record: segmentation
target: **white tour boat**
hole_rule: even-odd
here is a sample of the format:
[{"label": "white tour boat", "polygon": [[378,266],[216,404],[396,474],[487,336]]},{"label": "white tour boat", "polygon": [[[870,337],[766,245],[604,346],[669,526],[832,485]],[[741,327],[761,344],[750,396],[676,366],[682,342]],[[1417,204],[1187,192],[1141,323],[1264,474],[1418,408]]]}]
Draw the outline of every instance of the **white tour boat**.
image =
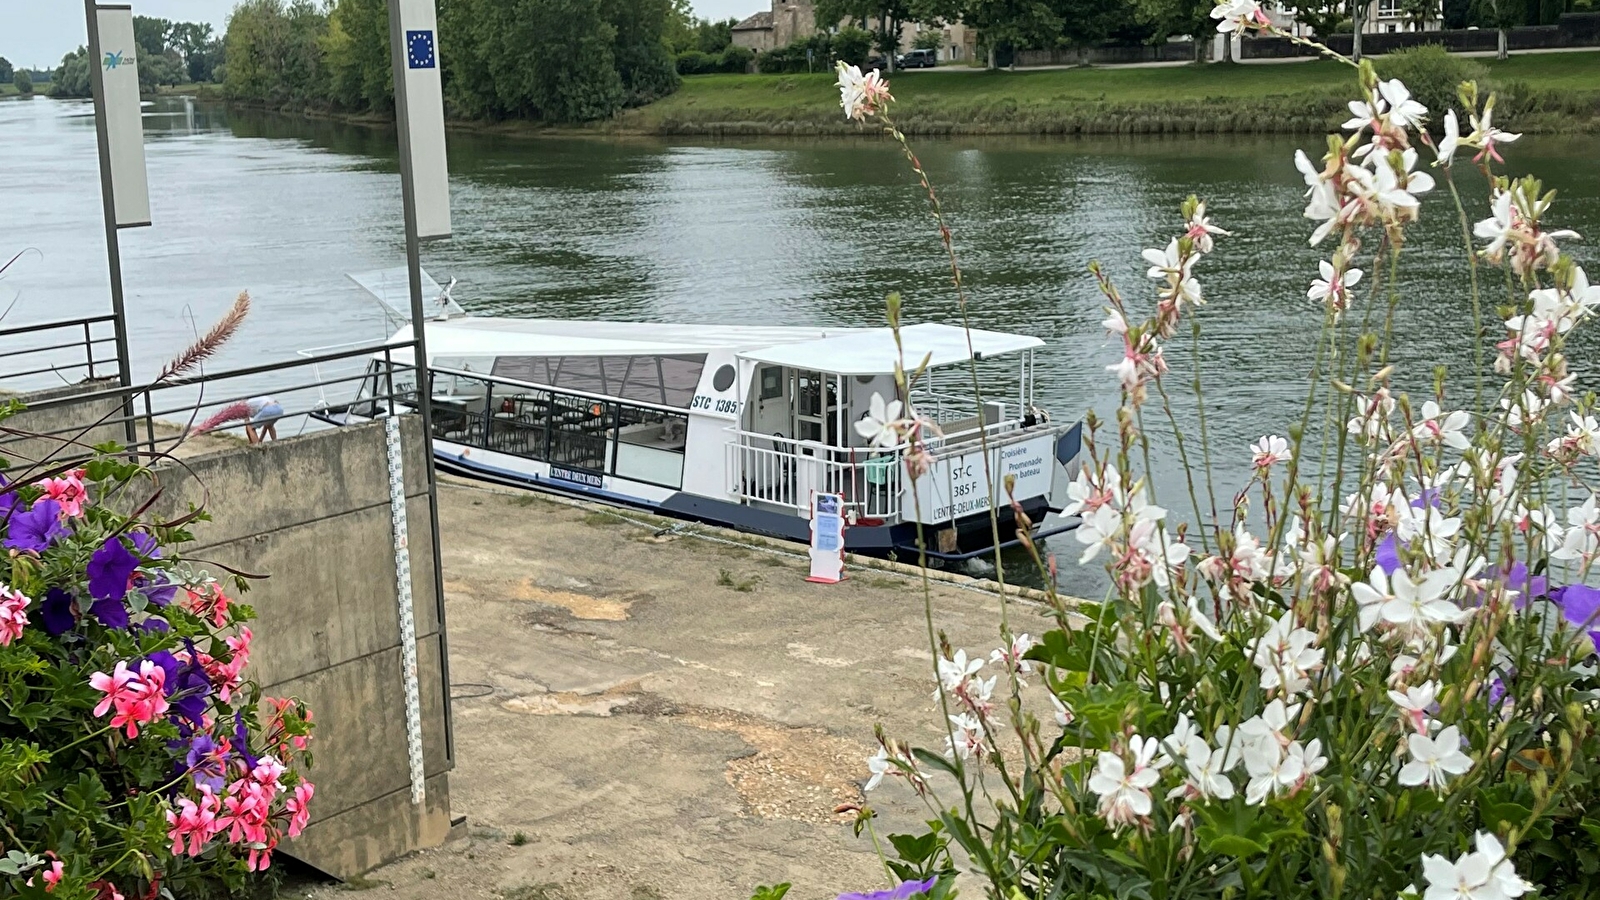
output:
[{"label": "white tour boat", "polygon": [[[1013,478],[1013,497],[1036,524],[1065,504],[1080,447],[1081,424],[1055,421],[1033,405],[1033,352],[1044,344],[1036,337],[978,330],[967,335],[961,327],[924,322],[900,329],[908,368],[927,358],[928,374],[910,401],[943,432],[925,439],[932,467],[913,482],[903,462],[910,447],[872,448],[853,425],[868,413],[873,396],[896,397],[895,364],[903,357],[890,329],[665,324],[469,316],[426,274],[424,295],[432,299],[425,335],[432,378],[431,415],[436,465],[455,474],[642,507],[667,514],[800,541],[808,540],[812,496],[816,491],[841,495],[850,551],[915,556],[919,522],[933,560],[948,562],[979,556],[992,547],[989,507],[996,504],[1005,543],[1015,543],[1015,523],[1004,483]],[[338,425],[385,415],[380,397],[417,397],[409,348],[375,354],[354,403],[324,408],[321,417]],[[410,341],[404,268],[351,276],[402,322],[391,343]],[[969,359],[1020,374],[1016,393],[979,404],[953,386],[970,383]],[[1036,526],[1036,538],[1069,529],[1073,522]]]}]

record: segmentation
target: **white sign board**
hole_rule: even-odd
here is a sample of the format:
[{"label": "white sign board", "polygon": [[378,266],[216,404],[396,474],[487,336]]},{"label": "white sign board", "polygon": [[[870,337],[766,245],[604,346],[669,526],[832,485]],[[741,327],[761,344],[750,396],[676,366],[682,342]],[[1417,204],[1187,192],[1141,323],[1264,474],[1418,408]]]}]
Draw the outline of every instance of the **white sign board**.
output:
[{"label": "white sign board", "polygon": [[[922,524],[942,524],[989,510],[991,504],[1010,505],[1004,489],[1006,476],[1015,477],[1013,494],[1019,501],[1048,495],[1052,477],[1056,434],[1045,433],[1026,440],[990,447],[990,464],[986,469],[982,452],[976,449],[966,453],[936,458],[928,473],[915,481]],[[908,497],[907,512],[913,510]],[[990,476],[993,484],[986,483]]]},{"label": "white sign board", "polygon": [[151,225],[151,219],[142,127],[137,59],[138,48],[134,37],[132,8],[128,6],[96,6],[95,21],[99,59],[90,59],[92,78],[98,85],[99,112],[104,121],[113,193],[115,224],[120,228]]},{"label": "white sign board", "polygon": [[822,583],[837,583],[843,579],[844,532],[843,499],[839,494],[816,493],[812,495],[810,554],[811,568],[807,581]]},{"label": "white sign board", "polygon": [[397,103],[401,105],[400,117],[410,149],[410,159],[419,239],[448,237],[452,231],[449,201],[449,190],[436,10],[434,0],[395,0],[399,8],[401,52],[404,56],[404,80],[397,88]]}]

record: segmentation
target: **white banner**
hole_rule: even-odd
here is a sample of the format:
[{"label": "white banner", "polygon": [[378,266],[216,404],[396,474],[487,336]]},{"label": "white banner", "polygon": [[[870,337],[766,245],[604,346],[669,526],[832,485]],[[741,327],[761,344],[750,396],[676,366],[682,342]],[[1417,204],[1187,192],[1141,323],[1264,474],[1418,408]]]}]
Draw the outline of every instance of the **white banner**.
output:
[{"label": "white banner", "polygon": [[[987,511],[991,504],[1010,505],[1004,486],[1006,476],[1014,477],[1014,497],[1020,501],[1048,495],[1052,479],[1056,434],[1052,432],[990,448],[990,465],[986,470],[982,452],[975,448],[966,453],[935,458],[930,471],[915,482],[923,524],[942,524]],[[904,506],[908,515],[914,515],[909,483]],[[985,491],[987,475],[993,477],[993,483]]]},{"label": "white banner", "polygon": [[137,60],[138,48],[134,38],[133,14],[130,6],[97,6],[94,25],[98,39],[91,44],[98,48],[99,58],[89,60],[92,76],[99,85],[100,114],[104,119],[114,203],[115,223],[118,228],[150,225],[151,220],[143,138]]},{"label": "white banner", "polygon": [[398,4],[400,28],[398,52],[403,55],[404,79],[396,87],[396,102],[409,146],[417,221],[417,232],[420,239],[446,237],[451,234],[448,174],[435,0],[393,0]]}]

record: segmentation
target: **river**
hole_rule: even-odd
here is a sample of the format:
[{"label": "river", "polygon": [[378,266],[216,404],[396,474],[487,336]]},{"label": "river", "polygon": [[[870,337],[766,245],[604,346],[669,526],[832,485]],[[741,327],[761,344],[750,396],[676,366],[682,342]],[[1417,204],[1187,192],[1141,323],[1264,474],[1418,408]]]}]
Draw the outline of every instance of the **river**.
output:
[{"label": "river", "polygon": [[[424,265],[437,279],[460,278],[455,296],[470,311],[488,314],[706,323],[881,325],[885,293],[901,290],[911,320],[948,320],[955,312],[946,263],[919,187],[894,147],[877,138],[698,142],[639,139],[521,138],[452,132],[450,146],[455,237],[425,246]],[[916,146],[944,201],[971,294],[973,325],[1038,334],[1050,346],[1038,356],[1039,398],[1060,417],[1115,409],[1117,390],[1105,368],[1120,352],[1101,332],[1102,301],[1086,266],[1100,259],[1132,302],[1151,296],[1138,250],[1163,245],[1178,223],[1177,205],[1192,191],[1208,201],[1216,223],[1234,232],[1198,270],[1207,298],[1200,352],[1211,434],[1223,494],[1239,484],[1249,441],[1297,417],[1320,316],[1304,297],[1320,253],[1308,246],[1294,148],[1318,149],[1317,138],[1144,138],[921,140]],[[243,111],[163,97],[145,115],[154,226],[121,233],[134,371],[145,379],[247,288],[256,304],[240,335],[212,365],[228,368],[283,359],[306,347],[386,336],[384,318],[344,274],[403,262],[394,132],[382,128]],[[37,99],[0,102],[0,256],[30,249],[0,284],[7,326],[109,311],[93,125],[86,103]],[[1454,208],[1442,190],[1428,198],[1406,256],[1396,328],[1405,338],[1392,357],[1402,373],[1425,380],[1435,365],[1470,371],[1469,306]],[[1600,238],[1600,137],[1528,137],[1507,149],[1513,168],[1537,173],[1561,193],[1552,221]],[[1180,509],[1181,472],[1169,441],[1156,441],[1156,486],[1163,503]],[[1487,215],[1480,182],[1462,184],[1475,219]],[[1593,244],[1573,244],[1578,259],[1600,276],[1600,254]],[[1187,337],[1168,353],[1188,379]],[[1600,343],[1591,336],[1581,342],[1580,371]],[[1075,572],[1063,582],[1089,591],[1097,580]],[[1064,537],[1056,549],[1075,558],[1076,542]]]}]

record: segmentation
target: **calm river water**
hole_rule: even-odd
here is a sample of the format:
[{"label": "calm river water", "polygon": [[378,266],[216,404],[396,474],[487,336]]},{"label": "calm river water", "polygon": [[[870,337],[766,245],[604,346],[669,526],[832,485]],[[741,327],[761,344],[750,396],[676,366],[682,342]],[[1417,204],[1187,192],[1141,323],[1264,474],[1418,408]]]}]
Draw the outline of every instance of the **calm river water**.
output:
[{"label": "calm river water", "polygon": [[[450,151],[456,236],[425,248],[424,265],[437,279],[460,278],[455,295],[470,311],[506,315],[720,323],[881,324],[884,293],[900,290],[912,320],[947,320],[955,310],[944,259],[918,187],[894,148],[878,139],[693,142],[649,140],[525,139],[452,133]],[[1039,395],[1059,417],[1115,407],[1115,386],[1103,367],[1119,353],[1101,332],[1101,299],[1085,266],[1101,259],[1130,299],[1149,296],[1138,250],[1163,244],[1177,224],[1177,204],[1192,191],[1208,201],[1216,222],[1235,232],[1199,270],[1206,292],[1202,354],[1213,443],[1239,461],[1247,442],[1294,419],[1320,317],[1303,297],[1320,255],[1307,244],[1293,149],[1319,147],[1319,138],[1064,139],[919,140],[917,149],[943,195],[973,299],[975,325],[1038,334],[1050,345],[1039,357]],[[155,226],[122,233],[135,376],[146,377],[247,288],[257,304],[241,335],[214,366],[231,367],[286,358],[302,348],[385,336],[384,319],[344,274],[403,263],[395,142],[386,129],[236,111],[167,98],[147,110],[148,164]],[[0,284],[0,307],[14,325],[109,310],[93,127],[85,103],[0,100],[0,255],[33,248]],[[1423,205],[1426,217],[1409,250],[1398,329],[1409,337],[1394,360],[1423,378],[1437,363],[1466,369],[1469,314],[1454,210],[1442,192]],[[1512,166],[1537,173],[1561,193],[1554,221],[1600,239],[1600,138],[1529,138],[1509,148]],[[1163,445],[1155,462],[1164,498],[1177,508],[1178,466]],[[1579,244],[1577,257],[1600,275],[1600,250]],[[1180,345],[1170,352],[1175,367],[1188,368],[1189,353]],[[1468,200],[1482,210],[1481,185],[1464,185]]]}]

